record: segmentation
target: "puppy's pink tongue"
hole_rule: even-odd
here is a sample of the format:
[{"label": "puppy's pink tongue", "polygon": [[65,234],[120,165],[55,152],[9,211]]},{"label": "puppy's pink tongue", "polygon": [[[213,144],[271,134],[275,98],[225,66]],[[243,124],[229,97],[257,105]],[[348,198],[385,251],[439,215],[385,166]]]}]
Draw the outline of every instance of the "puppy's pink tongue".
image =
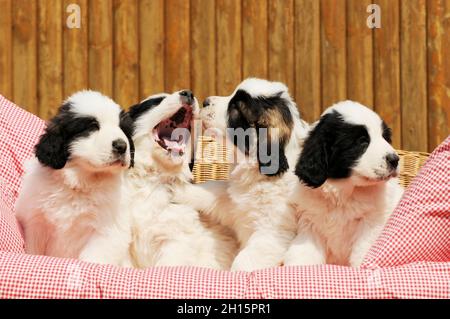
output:
[{"label": "puppy's pink tongue", "polygon": [[180,152],[184,152],[185,144],[180,144],[176,141],[168,140],[170,139],[163,138],[165,144],[167,148],[168,149],[172,151]]}]

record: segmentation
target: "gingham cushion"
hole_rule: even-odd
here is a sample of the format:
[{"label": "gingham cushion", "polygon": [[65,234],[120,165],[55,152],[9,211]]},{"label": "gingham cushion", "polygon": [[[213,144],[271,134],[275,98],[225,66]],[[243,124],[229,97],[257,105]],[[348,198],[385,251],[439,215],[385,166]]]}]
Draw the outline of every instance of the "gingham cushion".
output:
[{"label": "gingham cushion", "polygon": [[419,173],[406,191],[401,201],[393,213],[382,234],[370,251],[363,262],[363,267],[381,267],[396,266],[421,261],[428,261],[443,262],[450,261],[450,135],[431,155]]},{"label": "gingham cushion", "polygon": [[0,198],[0,251],[6,251],[23,252],[23,240],[20,234],[16,220],[12,212],[16,201],[20,184],[20,179],[23,172],[23,165],[24,161],[32,156],[33,148],[42,131],[44,126],[44,122],[35,116],[19,108],[9,101],[0,95]]},{"label": "gingham cushion", "polygon": [[[32,155],[32,149],[42,131],[44,123],[0,96],[0,157],[0,175],[2,182],[0,192],[0,298],[194,298],[448,298],[450,294],[450,262],[444,263],[423,262],[405,265],[400,267],[381,268],[371,259],[371,267],[358,269],[329,265],[305,267],[282,267],[248,273],[217,271],[208,269],[187,267],[153,268],[146,270],[138,270],[87,263],[75,260],[23,254],[23,242],[12,211],[18,193],[23,162]],[[421,224],[415,236],[420,237],[442,236],[442,226],[441,233],[433,233],[437,229]],[[384,252],[383,239],[377,242],[377,252]],[[411,194],[411,200],[420,195]],[[394,227],[396,223],[391,222],[389,227]],[[401,205],[406,205],[405,198]],[[374,256],[373,250],[370,256]]]},{"label": "gingham cushion", "polygon": [[218,271],[204,268],[174,267],[163,267],[138,270],[127,268],[120,269],[113,266],[90,264],[74,260],[57,258],[0,252],[0,298],[177,298],[181,299],[186,298],[448,298],[450,294],[450,263],[418,263],[395,268],[382,268],[373,270],[327,265],[303,267],[279,267],[250,273]]}]

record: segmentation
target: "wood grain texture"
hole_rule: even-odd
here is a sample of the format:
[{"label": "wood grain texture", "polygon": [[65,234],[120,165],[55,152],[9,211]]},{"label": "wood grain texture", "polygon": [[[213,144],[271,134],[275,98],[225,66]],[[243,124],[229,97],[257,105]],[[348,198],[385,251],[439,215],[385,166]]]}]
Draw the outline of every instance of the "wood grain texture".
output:
[{"label": "wood grain texture", "polygon": [[280,81],[287,85],[291,93],[294,91],[295,85],[294,51],[294,0],[269,0],[269,77],[271,80]]},{"label": "wood grain texture", "polygon": [[243,78],[252,77],[268,78],[268,0],[242,0],[242,39],[243,37],[242,48],[243,52],[242,61]]},{"label": "wood grain texture", "polygon": [[[87,16],[88,6],[87,0],[64,0],[63,5],[63,21],[64,25],[63,30],[63,54],[64,66],[63,81],[64,85],[63,90],[63,94],[65,98],[78,91],[88,88],[88,14]],[[80,6],[81,20],[80,28],[69,28],[67,25],[67,19],[70,15],[70,12],[67,12],[68,6],[72,4],[76,4]]]},{"label": "wood grain texture", "polygon": [[164,0],[139,0],[139,71],[140,73],[139,98],[144,99],[150,95],[165,91],[164,90],[164,4]]},{"label": "wood grain texture", "polygon": [[402,147],[407,150],[416,151],[428,149],[427,112],[427,78],[426,33],[426,0],[401,0],[401,65],[402,101]]},{"label": "wood grain texture", "polygon": [[114,98],[118,104],[125,108],[135,104],[139,101],[139,72],[138,63],[139,59],[138,38],[138,4],[136,0],[131,0],[125,1],[115,0],[114,3],[114,77]]},{"label": "wood grain texture", "polygon": [[450,36],[450,0],[436,0],[427,3],[428,39],[428,125],[428,150],[431,151],[445,139],[450,133]]},{"label": "wood grain texture", "polygon": [[382,27],[374,30],[374,86],[375,110],[385,121],[392,130],[392,139],[394,147],[401,148],[401,99],[400,66],[400,9],[398,0],[381,0],[376,3],[380,6],[382,14]]},{"label": "wood grain texture", "polygon": [[241,0],[216,0],[216,18],[217,40],[217,73],[216,90],[219,95],[227,95],[231,94],[242,79],[242,51]]},{"label": "wood grain texture", "polygon": [[[375,2],[381,7],[381,28],[370,30],[366,25],[370,0],[62,0],[0,0],[0,93],[37,115],[49,119],[63,98],[81,89],[91,88],[112,96],[125,108],[153,93],[191,88],[201,101],[208,95],[229,95],[245,76],[265,77],[286,82],[298,105],[303,118],[312,122],[319,117],[323,109],[338,101],[349,98],[373,107],[393,130],[393,146],[413,150],[430,151],[450,134],[450,51],[450,0],[379,0]],[[69,29],[66,24],[68,16],[67,6],[74,3],[81,6],[81,29]]]},{"label": "wood grain texture", "polygon": [[13,98],[15,103],[23,107],[34,114],[38,114],[37,91],[37,2],[33,0],[14,0],[12,4],[13,6],[13,17],[12,19],[13,29]]},{"label": "wood grain texture", "polygon": [[296,0],[295,3],[295,65],[295,98],[299,108],[301,116],[307,121],[311,122],[316,120],[320,117],[321,111],[321,87],[320,30],[320,2],[316,0]]},{"label": "wood grain texture", "polygon": [[321,71],[322,77],[322,110],[339,101],[346,99],[347,95],[346,74],[346,10],[345,1],[337,0],[321,0],[321,17],[322,21],[321,30],[321,51],[322,67]]},{"label": "wood grain texture", "polygon": [[1,33],[0,40],[0,94],[10,99],[13,99],[12,92],[12,0],[0,0],[0,35]]},{"label": "wood grain texture", "polygon": [[88,17],[89,29],[89,48],[88,52],[89,66],[88,80],[89,84],[89,88],[99,91],[111,97],[113,96],[113,0],[96,0],[94,1],[89,1]]},{"label": "wood grain texture", "polygon": [[373,109],[374,104],[373,85],[373,43],[372,39],[373,33],[372,29],[367,26],[367,18],[369,15],[366,8],[374,1],[370,0],[347,0],[347,91],[347,98],[361,103]]},{"label": "wood grain texture", "polygon": [[165,87],[166,91],[171,92],[190,88],[190,5],[189,1],[183,0],[165,0],[165,32],[166,36],[165,47]]},{"label": "wood grain texture", "polygon": [[38,98],[38,107],[39,111],[38,115],[42,118],[50,118],[55,114],[63,99],[62,80],[63,69],[62,56],[62,2],[58,0],[42,0],[38,2]]},{"label": "wood grain texture", "polygon": [[191,0],[190,18],[191,22],[191,87],[200,104],[207,97],[211,95],[215,95],[216,71],[216,47],[215,24],[215,2],[208,0]]}]

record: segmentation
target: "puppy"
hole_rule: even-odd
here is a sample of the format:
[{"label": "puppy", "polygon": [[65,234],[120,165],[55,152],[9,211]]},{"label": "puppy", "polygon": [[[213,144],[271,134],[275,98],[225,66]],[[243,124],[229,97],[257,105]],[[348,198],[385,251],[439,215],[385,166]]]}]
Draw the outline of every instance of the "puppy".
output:
[{"label": "puppy", "polygon": [[224,225],[233,229],[240,244],[240,250],[233,263],[231,270],[251,271],[280,265],[290,243],[295,236],[295,212],[287,200],[296,183],[296,178],[293,172],[302,141],[307,136],[307,124],[300,120],[296,105],[290,97],[287,87],[281,83],[252,78],[242,82],[230,96],[223,97],[215,96],[206,99],[200,116],[207,131],[214,130],[213,135],[223,136],[234,149],[237,160],[234,162],[229,182],[209,182],[195,186],[195,190],[189,192],[189,198],[185,198],[195,207]]},{"label": "puppy", "polygon": [[307,265],[328,263],[343,265],[359,266],[368,250],[379,235],[387,219],[397,204],[404,191],[397,180],[399,158],[391,144],[391,131],[386,124],[376,113],[360,104],[346,100],[327,109],[309,133],[298,161],[295,172],[300,181],[296,188],[293,201],[296,205],[300,216],[297,236],[290,246],[285,258],[285,265]]},{"label": "puppy", "polygon": [[119,265],[125,262],[130,238],[129,227],[119,210],[121,191],[121,173],[133,164],[133,145],[131,139],[132,123],[118,105],[109,98],[97,92],[89,91],[81,91],[68,98],[59,109],[58,113],[48,124],[35,149],[35,157],[27,163],[21,191],[16,206],[16,214],[24,232],[26,253],[62,257],[78,258],[86,261]]},{"label": "puppy", "polygon": [[198,104],[191,91],[185,90],[171,94],[160,94],[152,96],[130,108],[128,113],[134,124],[134,133],[133,138],[136,148],[135,167],[127,172],[123,191],[127,194],[122,204],[123,210],[128,212],[131,217],[132,233],[132,243],[130,249],[131,262],[135,267],[142,268],[153,266],[200,266],[219,269],[229,269],[236,251],[236,243],[226,230],[201,217],[197,210],[174,201],[175,194],[188,192],[184,187],[190,183],[192,176],[189,167],[191,156],[191,144],[190,135],[193,119],[198,115],[199,109]]}]

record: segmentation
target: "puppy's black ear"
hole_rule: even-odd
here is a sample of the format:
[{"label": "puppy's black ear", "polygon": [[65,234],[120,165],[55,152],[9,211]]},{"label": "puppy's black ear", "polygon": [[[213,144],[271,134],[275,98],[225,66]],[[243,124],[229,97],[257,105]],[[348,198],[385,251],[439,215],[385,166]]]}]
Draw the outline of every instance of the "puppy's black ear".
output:
[{"label": "puppy's black ear", "polygon": [[129,142],[130,148],[130,168],[134,166],[134,162],[135,148],[133,140],[134,128],[134,122],[130,115],[122,110],[120,114],[120,127],[127,137]]},{"label": "puppy's black ear", "polygon": [[65,133],[62,127],[64,120],[64,115],[70,107],[68,104],[61,107],[58,114],[50,121],[44,133],[40,138],[38,143],[35,147],[35,154],[41,164],[56,169],[62,169],[65,165],[69,156],[69,151]]},{"label": "puppy's black ear", "polygon": [[311,187],[316,188],[322,185],[328,177],[329,159],[329,142],[330,144],[328,133],[326,114],[311,132],[304,143],[302,152],[301,153],[295,169],[295,173],[302,182]]},{"label": "puppy's black ear", "polygon": [[[289,168],[288,160],[285,154],[285,149],[287,142],[283,138],[279,138],[278,134],[274,134],[274,128],[270,128],[266,130],[257,129],[258,138],[257,151],[257,158],[258,160],[260,173],[267,176],[278,176],[284,174]],[[264,150],[260,153],[261,149]]]}]

